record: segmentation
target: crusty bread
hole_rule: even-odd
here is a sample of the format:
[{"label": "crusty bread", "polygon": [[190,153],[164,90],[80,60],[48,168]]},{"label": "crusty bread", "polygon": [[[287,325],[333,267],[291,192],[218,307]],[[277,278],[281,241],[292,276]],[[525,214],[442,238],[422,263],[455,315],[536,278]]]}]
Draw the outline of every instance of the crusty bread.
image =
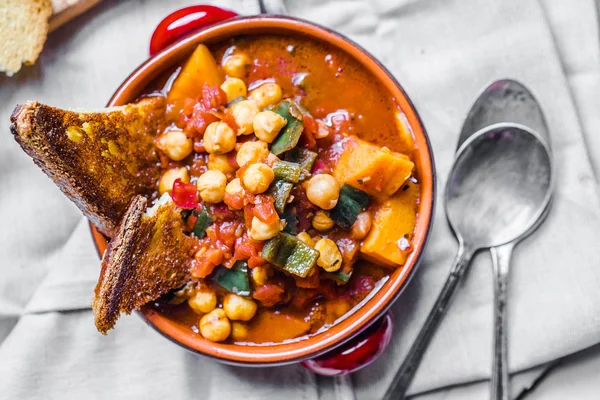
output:
[{"label": "crusty bread", "polygon": [[166,293],[170,290],[181,286],[190,280],[189,270],[196,241],[183,233],[183,221],[179,209],[170,201],[159,206],[151,216],[146,213],[147,199],[138,195],[133,199],[103,257],[100,275],[93,301],[96,328],[104,334],[113,327],[121,312],[129,314],[134,310]]},{"label": "crusty bread", "polygon": [[20,70],[22,64],[33,64],[37,59],[45,43],[49,27],[49,19],[52,14],[52,5],[50,0],[0,0],[0,71],[6,72],[9,76]]},{"label": "crusty bread", "polygon": [[84,113],[64,110],[33,102],[17,106],[11,117],[11,130],[16,140],[31,158],[83,212],[88,219],[104,234],[111,237],[135,194],[149,194],[154,190],[159,175],[158,158],[153,141],[157,133],[163,131],[165,122],[164,114],[165,106],[163,97],[148,97],[136,103],[97,112]]}]

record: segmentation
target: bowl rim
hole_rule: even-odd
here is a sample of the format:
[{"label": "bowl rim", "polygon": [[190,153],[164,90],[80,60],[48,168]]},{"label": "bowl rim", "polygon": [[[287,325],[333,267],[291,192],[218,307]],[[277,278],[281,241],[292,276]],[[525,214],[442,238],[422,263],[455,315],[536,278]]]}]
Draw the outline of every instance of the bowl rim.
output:
[{"label": "bowl rim", "polygon": [[[414,275],[431,233],[435,210],[437,189],[435,163],[431,144],[424,125],[412,102],[401,85],[387,69],[369,52],[342,34],[312,22],[293,17],[272,15],[235,17],[207,27],[176,42],[144,62],[125,79],[108,102],[108,107],[121,105],[136,99],[152,80],[187,57],[200,42],[217,42],[240,35],[259,34],[263,31],[286,31],[295,36],[303,36],[326,44],[346,53],[372,74],[390,93],[408,120],[416,142],[415,157],[424,161],[418,168],[421,187],[421,196],[413,243],[414,249],[403,266],[392,273],[390,277],[368,301],[358,310],[324,331],[296,341],[254,346],[214,343],[202,338],[199,334],[190,335],[148,306],[138,312],[148,325],[173,342],[194,353],[228,364],[246,366],[271,366],[289,364],[319,356],[340,346],[360,333],[385,313],[398,298]],[[98,254],[101,259],[107,243],[105,237],[90,223],[90,228]]]}]

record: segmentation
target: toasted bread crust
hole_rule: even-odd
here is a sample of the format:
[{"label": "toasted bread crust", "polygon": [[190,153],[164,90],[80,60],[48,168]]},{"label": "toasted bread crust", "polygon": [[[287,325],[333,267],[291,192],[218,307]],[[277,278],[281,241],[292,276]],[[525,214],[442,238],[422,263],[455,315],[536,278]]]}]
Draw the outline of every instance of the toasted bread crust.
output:
[{"label": "toasted bread crust", "polygon": [[89,220],[104,234],[112,237],[119,222],[134,195],[139,194],[149,195],[153,190],[159,175],[158,158],[153,142],[155,135],[165,129],[165,101],[163,97],[150,97],[133,104],[97,112],[84,113],[64,110],[33,102],[17,106],[11,117],[11,132],[23,149],[36,163],[82,211]]},{"label": "toasted bread crust", "polygon": [[160,206],[152,216],[146,214],[147,199],[138,195],[133,199],[103,257],[100,275],[93,301],[96,328],[104,334],[113,327],[121,312],[129,314],[134,310],[166,293],[170,290],[181,286],[190,280],[190,265],[196,242],[183,233],[183,221],[179,209],[171,202]]}]

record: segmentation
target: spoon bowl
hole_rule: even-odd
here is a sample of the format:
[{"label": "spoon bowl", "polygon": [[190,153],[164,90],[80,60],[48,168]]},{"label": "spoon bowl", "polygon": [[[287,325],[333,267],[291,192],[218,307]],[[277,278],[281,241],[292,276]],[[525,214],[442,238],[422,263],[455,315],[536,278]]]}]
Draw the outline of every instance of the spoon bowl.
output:
[{"label": "spoon bowl", "polygon": [[449,222],[459,240],[473,250],[494,247],[513,241],[525,235],[538,223],[551,199],[552,177],[552,163],[550,151],[545,141],[534,131],[524,126],[516,124],[496,124],[482,130],[472,136],[462,145],[449,178],[445,194],[446,211]]},{"label": "spoon bowl", "polygon": [[[478,250],[486,248],[495,248],[515,241],[531,232],[545,213],[551,198],[553,181],[551,153],[545,141],[534,131],[522,125],[503,123],[490,126],[481,130],[467,139],[461,147],[449,176],[445,194],[445,203],[448,220],[459,241],[459,248],[447,279],[425,322],[385,395],[383,400],[403,399],[424,354],[447,310],[474,253]],[[502,312],[498,313],[500,320],[504,320],[505,298],[500,303]],[[505,245],[509,252],[513,245]],[[507,349],[502,341],[501,349]]]}]

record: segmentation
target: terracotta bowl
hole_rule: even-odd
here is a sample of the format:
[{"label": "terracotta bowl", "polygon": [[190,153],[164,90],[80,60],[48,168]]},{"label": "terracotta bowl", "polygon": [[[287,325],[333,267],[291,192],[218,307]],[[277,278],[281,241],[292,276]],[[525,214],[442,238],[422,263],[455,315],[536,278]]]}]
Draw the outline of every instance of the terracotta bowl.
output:
[{"label": "terracotta bowl", "polygon": [[[226,363],[250,366],[263,366],[299,362],[317,357],[345,343],[363,331],[381,317],[398,297],[412,275],[422,255],[432,224],[435,194],[435,175],[432,151],[425,129],[413,105],[400,85],[376,59],[363,49],[342,35],[307,21],[286,17],[255,16],[235,18],[213,25],[185,38],[152,57],[131,74],[117,90],[107,106],[118,106],[134,101],[154,79],[185,60],[199,43],[218,42],[235,36],[249,34],[278,34],[307,37],[316,41],[324,42],[350,55],[375,76],[389,92],[406,116],[414,134],[417,149],[414,158],[422,192],[413,244],[414,250],[403,267],[396,270],[366,304],[340,322],[321,333],[280,344],[248,346],[216,343],[203,339],[200,335],[191,333],[189,328],[171,320],[153,310],[143,309],[140,313],[147,323],[163,335],[181,346],[198,354],[205,355]],[[107,240],[92,227],[92,234],[101,255],[107,247]]]}]

